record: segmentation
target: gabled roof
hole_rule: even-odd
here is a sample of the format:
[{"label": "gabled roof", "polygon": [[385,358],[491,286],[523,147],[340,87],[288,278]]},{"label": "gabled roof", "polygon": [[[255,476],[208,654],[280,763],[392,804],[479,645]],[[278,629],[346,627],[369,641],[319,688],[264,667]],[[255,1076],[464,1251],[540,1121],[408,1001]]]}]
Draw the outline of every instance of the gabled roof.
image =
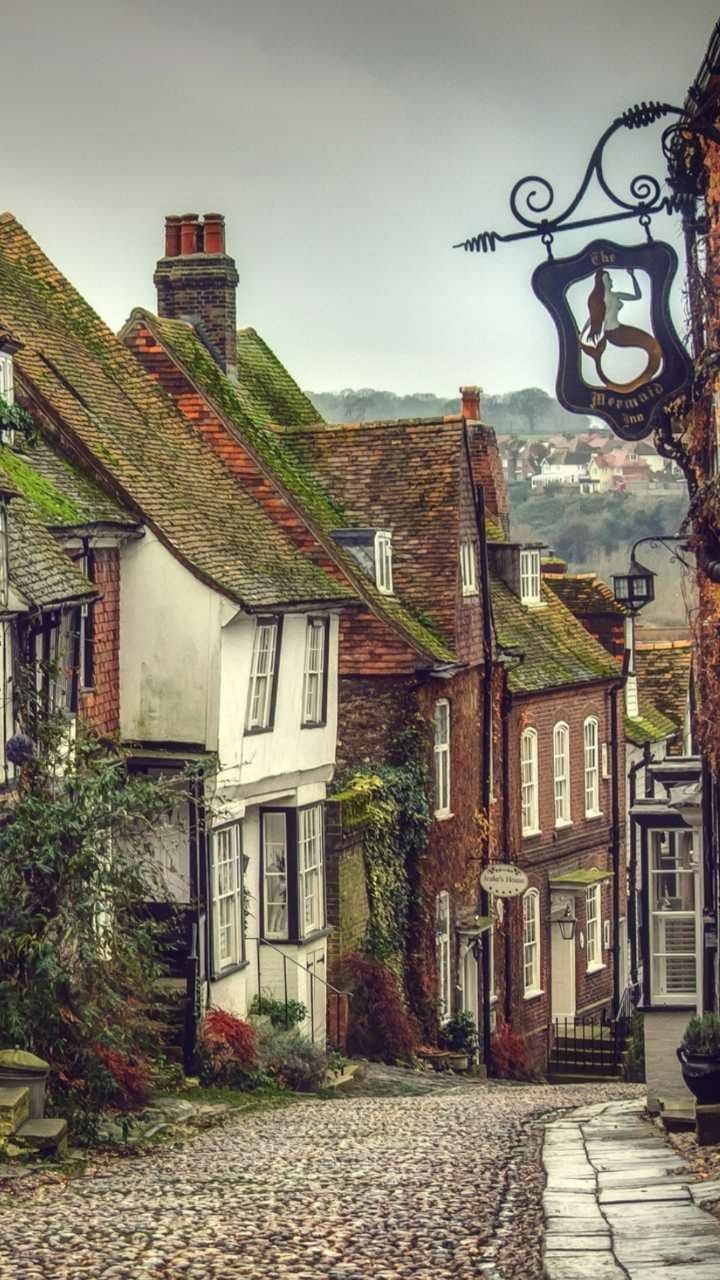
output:
[{"label": "gabled roof", "polygon": [[677,726],[662,712],[653,703],[646,687],[643,686],[639,677],[638,688],[639,717],[630,717],[625,714],[624,723],[625,739],[638,747],[648,743],[658,743],[675,736],[677,732]]},{"label": "gabled roof", "polygon": [[334,424],[294,430],[287,435],[295,456],[343,506],[346,528],[368,527],[393,533],[393,582],[399,599],[441,644],[448,659],[457,653],[457,593],[460,495],[466,465],[463,419],[456,417]]},{"label": "gabled roof", "polygon": [[574,616],[546,582],[541,584],[542,606],[525,606],[499,577],[493,577],[492,584],[493,609],[498,640],[503,648],[518,650],[524,655],[522,662],[508,671],[508,683],[510,690],[517,693],[530,693],[610,679],[617,681],[621,679],[618,666],[611,656]]},{"label": "gabled roof", "polygon": [[242,606],[252,609],[293,604],[338,602],[352,598],[351,588],[333,580],[304,556],[253,499],[235,484],[220,461],[203,445],[170,400],[48,259],[11,214],[0,215],[0,324],[6,325],[23,345],[14,358],[21,390],[52,418],[76,448],[80,461],[96,473],[136,518],[141,516],[182,563],[201,580]]},{"label": "gabled roof", "polygon": [[[425,610],[406,594],[397,575],[398,556],[402,559],[399,543],[394,550],[394,580],[399,592],[391,597],[379,592],[374,582],[364,574],[350,554],[333,541],[332,532],[358,525],[377,523],[359,511],[363,504],[351,498],[363,473],[355,458],[347,461],[352,474],[345,474],[341,441],[347,429],[340,425],[326,425],[277,359],[254,330],[242,330],[239,336],[238,382],[224,375],[190,322],[161,319],[142,309],[135,309],[123,330],[126,334],[135,322],[144,325],[215,410],[269,471],[319,537],[355,593],[362,598],[424,658],[431,663],[453,661],[453,650]],[[327,467],[327,446],[335,441],[338,467]],[[264,395],[276,376],[280,389]],[[299,415],[292,430],[286,430],[297,409]],[[357,428],[370,430],[373,424],[362,423]],[[388,527],[387,514],[378,527]],[[255,373],[260,365],[264,378]],[[306,425],[311,410],[312,425]]]}]

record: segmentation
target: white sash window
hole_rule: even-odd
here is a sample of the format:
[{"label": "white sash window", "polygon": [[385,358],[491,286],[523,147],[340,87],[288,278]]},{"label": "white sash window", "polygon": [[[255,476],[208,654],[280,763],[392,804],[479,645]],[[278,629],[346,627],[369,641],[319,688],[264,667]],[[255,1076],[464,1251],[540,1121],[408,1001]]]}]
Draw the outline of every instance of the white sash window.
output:
[{"label": "white sash window", "polygon": [[553,739],[554,782],[555,825],[563,825],[570,822],[570,769],[569,728],[566,723],[562,722],[554,726]]},{"label": "white sash window", "polygon": [[257,621],[253,648],[249,689],[247,723],[247,730],[264,730],[272,727],[279,625],[277,621]]},{"label": "white sash window", "polygon": [[539,829],[538,772],[537,732],[532,727],[523,732],[521,739],[521,805],[522,835],[536,834]]},{"label": "white sash window", "polygon": [[241,828],[238,822],[211,832],[212,870],[212,927],[214,972],[219,973],[242,962],[244,955],[242,900],[242,873]]},{"label": "white sash window", "polygon": [[537,890],[530,888],[523,897],[523,962],[524,992],[526,996],[537,994],[541,991],[540,972],[540,911],[539,894]]},{"label": "white sash window", "polygon": [[288,861],[287,816],[283,811],[265,811],[262,816],[263,825],[264,905],[264,936],[270,939],[282,939],[288,937]]},{"label": "white sash window", "polygon": [[323,832],[323,809],[320,803],[298,811],[298,865],[300,934],[306,936],[322,928],[325,922],[324,905]]},{"label": "white sash window", "polygon": [[584,722],[584,767],[585,799],[585,814],[589,817],[597,815],[600,811],[599,792],[598,747],[598,722],[596,718],[591,717]]},{"label": "white sash window", "polygon": [[303,709],[302,724],[307,725],[321,725],[325,719],[325,683],[327,624],[324,619],[309,619],[307,627],[303,689]]},{"label": "white sash window", "polygon": [[434,752],[435,774],[435,816],[448,816],[450,812],[450,710],[448,701],[443,699],[436,704],[434,719]]}]

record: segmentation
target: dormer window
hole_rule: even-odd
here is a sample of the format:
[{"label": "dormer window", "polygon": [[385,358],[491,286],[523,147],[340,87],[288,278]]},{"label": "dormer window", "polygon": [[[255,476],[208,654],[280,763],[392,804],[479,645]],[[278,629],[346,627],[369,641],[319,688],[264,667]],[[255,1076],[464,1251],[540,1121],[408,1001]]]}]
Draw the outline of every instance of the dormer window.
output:
[{"label": "dormer window", "polygon": [[460,559],[462,594],[466,596],[477,594],[476,561],[475,543],[470,539],[463,539],[460,544]]},{"label": "dormer window", "polygon": [[521,603],[528,605],[541,603],[541,595],[540,584],[541,580],[540,567],[540,550],[523,550],[520,554],[520,589]]},{"label": "dormer window", "polygon": [[393,594],[392,557],[392,536],[390,532],[384,531],[378,531],[375,535],[374,545],[375,561],[375,579],[378,590],[384,594]]}]

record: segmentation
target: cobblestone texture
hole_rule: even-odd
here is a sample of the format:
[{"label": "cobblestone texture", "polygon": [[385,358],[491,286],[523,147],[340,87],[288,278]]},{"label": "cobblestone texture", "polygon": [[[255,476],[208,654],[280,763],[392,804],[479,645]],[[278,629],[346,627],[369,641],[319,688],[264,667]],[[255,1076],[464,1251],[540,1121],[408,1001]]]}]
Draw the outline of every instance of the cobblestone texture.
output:
[{"label": "cobblestone texture", "polygon": [[542,1184],[539,1118],[552,1110],[606,1099],[638,1096],[637,1086],[513,1086],[448,1083],[414,1096],[356,1096],[329,1101],[311,1100],[233,1121],[176,1149],[121,1163],[65,1186],[36,1189],[31,1197],[20,1194],[0,1208],[0,1280],[171,1280],[248,1277],[302,1280],[463,1280],[484,1275],[490,1280],[539,1280],[541,1276]]}]

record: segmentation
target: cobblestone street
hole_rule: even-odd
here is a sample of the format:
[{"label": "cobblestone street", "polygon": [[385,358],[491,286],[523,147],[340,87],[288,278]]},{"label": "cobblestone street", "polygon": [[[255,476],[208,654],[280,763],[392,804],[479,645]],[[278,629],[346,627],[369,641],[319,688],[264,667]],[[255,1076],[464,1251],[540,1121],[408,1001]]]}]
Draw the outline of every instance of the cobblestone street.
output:
[{"label": "cobblestone street", "polygon": [[80,1280],[81,1276],[116,1280],[178,1280],[185,1277],[280,1277],[295,1280],[420,1280],[461,1280],[484,1275],[493,1280],[537,1280],[541,1277],[542,1215],[541,1117],[558,1108],[640,1095],[636,1086],[512,1086],[441,1082],[411,1096],[382,1095],[306,1101],[230,1122],[175,1150],[119,1163],[97,1175],[0,1202],[0,1280]]}]

